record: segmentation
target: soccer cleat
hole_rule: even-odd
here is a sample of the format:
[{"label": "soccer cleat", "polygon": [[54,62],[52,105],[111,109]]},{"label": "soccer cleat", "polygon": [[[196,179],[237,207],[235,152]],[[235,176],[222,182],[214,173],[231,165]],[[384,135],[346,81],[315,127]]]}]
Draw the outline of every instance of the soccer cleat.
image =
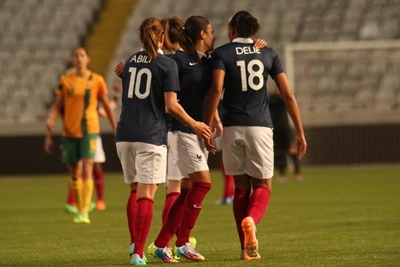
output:
[{"label": "soccer cleat", "polygon": [[[153,242],[148,246],[147,251],[148,255],[150,256],[154,256],[155,254],[155,252],[157,248],[154,244],[154,242]],[[134,245],[133,243],[131,246]],[[133,249],[132,250],[133,252]]]},{"label": "soccer cleat", "polygon": [[262,258],[261,257],[259,253],[257,251],[257,255],[254,257],[250,257],[246,252],[246,250],[242,250],[241,255],[241,257],[240,258],[247,261],[253,260],[257,260]]},{"label": "soccer cleat", "polygon": [[303,182],[304,180],[304,178],[302,174],[296,174],[295,176],[295,180],[298,182]]},{"label": "soccer cleat", "polygon": [[96,207],[96,203],[95,202],[91,202],[89,206],[89,210],[88,208],[89,212],[93,211]]},{"label": "soccer cleat", "polygon": [[130,262],[131,265],[147,265],[145,258],[146,257],[140,258],[141,257],[137,254],[133,254],[131,257]]},{"label": "soccer cleat", "polygon": [[[192,237],[189,237],[189,241],[190,245],[194,248],[196,247],[197,242],[196,238]],[[177,254],[177,247],[174,245],[172,252],[173,257],[175,260],[179,260],[180,258]]]},{"label": "soccer cleat", "polygon": [[278,182],[281,183],[283,183],[287,182],[287,177],[283,175],[280,175],[278,178]]},{"label": "soccer cleat", "polygon": [[191,261],[203,261],[205,260],[204,256],[203,256],[195,250],[195,249],[190,243],[186,243],[185,245],[176,248],[176,255],[184,258]]},{"label": "soccer cleat", "polygon": [[250,257],[257,257],[258,251],[258,241],[256,237],[256,226],[252,217],[247,217],[242,220],[242,229],[244,233],[244,245],[245,251],[244,255],[248,255]]},{"label": "soccer cleat", "polygon": [[65,213],[66,212],[74,214],[77,214],[79,212],[76,206],[68,204],[67,202],[64,206]]},{"label": "soccer cleat", "polygon": [[196,238],[192,237],[189,237],[189,241],[190,245],[194,248],[196,248],[197,241]]},{"label": "soccer cleat", "polygon": [[[129,254],[132,259],[133,254],[135,245],[136,244],[132,243],[129,248]],[[143,256],[143,260],[147,263],[148,261],[146,256],[144,254]]]},{"label": "soccer cleat", "polygon": [[100,211],[102,211],[106,210],[106,205],[104,201],[102,200],[97,200],[96,205],[96,209]]},{"label": "soccer cleat", "polygon": [[79,213],[75,215],[73,219],[73,222],[76,223],[90,224],[91,222],[88,216],[87,216],[83,214]]},{"label": "soccer cleat", "polygon": [[224,198],[219,200],[215,202],[215,205],[230,205],[234,202],[233,201],[234,196],[229,196],[231,197]]},{"label": "soccer cleat", "polygon": [[153,252],[154,257],[161,261],[165,263],[178,263],[178,261],[174,259],[174,258],[171,252],[171,249],[166,247],[164,248],[158,248],[154,246],[154,243],[152,249],[155,249],[151,252]]}]

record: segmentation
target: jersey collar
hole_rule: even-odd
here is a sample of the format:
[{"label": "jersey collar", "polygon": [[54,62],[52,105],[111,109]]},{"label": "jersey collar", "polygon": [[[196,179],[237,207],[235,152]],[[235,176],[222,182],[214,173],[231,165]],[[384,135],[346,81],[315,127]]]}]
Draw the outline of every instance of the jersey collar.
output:
[{"label": "jersey collar", "polygon": [[237,37],[239,38],[235,38],[233,41],[232,39],[232,43],[251,43],[255,42],[250,38],[247,38]]},{"label": "jersey collar", "polygon": [[[162,49],[158,48],[157,52],[164,55],[164,53]],[[145,51],[145,50],[143,47],[139,50],[141,51]]]}]

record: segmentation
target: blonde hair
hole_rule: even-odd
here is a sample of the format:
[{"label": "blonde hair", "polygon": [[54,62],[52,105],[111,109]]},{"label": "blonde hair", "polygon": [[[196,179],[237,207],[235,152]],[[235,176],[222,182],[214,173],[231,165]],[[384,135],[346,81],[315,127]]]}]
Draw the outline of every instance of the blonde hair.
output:
[{"label": "blonde hair", "polygon": [[157,53],[159,40],[161,36],[162,33],[163,35],[163,29],[162,25],[160,21],[152,17],[151,17],[144,20],[139,28],[141,37],[143,42],[143,47],[147,54],[150,59],[151,60],[157,57]]}]

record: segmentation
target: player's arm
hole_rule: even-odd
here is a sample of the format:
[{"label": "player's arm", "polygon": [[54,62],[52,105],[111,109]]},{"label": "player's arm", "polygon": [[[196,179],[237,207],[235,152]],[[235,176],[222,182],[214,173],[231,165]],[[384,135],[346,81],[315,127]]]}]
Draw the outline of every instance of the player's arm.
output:
[{"label": "player's arm", "polygon": [[297,147],[299,154],[299,160],[306,154],[307,145],[302,124],[299,110],[298,105],[293,92],[290,87],[286,74],[282,72],[273,77],[280,91],[287,110],[291,118],[296,129],[296,141]]},{"label": "player's arm", "polygon": [[44,149],[46,153],[51,154],[53,149],[52,134],[53,131],[55,126],[55,122],[63,106],[63,100],[61,95],[57,95],[57,96],[50,110],[48,118],[46,125],[46,131],[44,145]]},{"label": "player's arm", "polygon": [[219,102],[220,101],[223,87],[225,74],[225,71],[221,69],[215,69],[213,72],[213,77],[211,87],[208,94],[206,109],[206,113],[205,122],[206,124],[211,126],[211,124],[216,115]]},{"label": "player's arm", "polygon": [[105,112],[106,116],[108,119],[110,123],[114,133],[116,132],[116,123],[114,115],[113,110],[108,99],[108,96],[105,94],[101,94],[103,95],[100,95],[99,99]]},{"label": "player's arm", "polygon": [[181,105],[178,103],[177,96],[176,92],[165,92],[164,95],[165,102],[165,106],[169,113],[177,119],[184,124],[189,126],[196,134],[204,139],[206,143],[207,148],[210,152],[214,154],[216,152],[215,148],[212,144],[212,137],[211,132],[209,128],[206,124],[202,122],[196,121],[188,115]]},{"label": "player's arm", "polygon": [[222,135],[223,128],[218,112],[215,112],[215,115],[211,125],[211,130],[214,136],[213,136],[214,138],[218,137]]}]

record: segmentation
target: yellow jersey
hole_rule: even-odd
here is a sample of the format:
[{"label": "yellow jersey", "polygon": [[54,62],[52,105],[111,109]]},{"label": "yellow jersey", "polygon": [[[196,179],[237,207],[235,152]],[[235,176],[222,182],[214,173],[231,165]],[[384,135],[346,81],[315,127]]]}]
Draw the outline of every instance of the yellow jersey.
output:
[{"label": "yellow jersey", "polygon": [[63,135],[72,138],[81,138],[87,134],[99,133],[100,131],[99,119],[97,110],[99,97],[109,94],[104,79],[101,75],[88,71],[85,77],[77,77],[75,71],[71,71],[61,77],[58,89],[56,90],[56,94],[62,97],[63,101]]}]

